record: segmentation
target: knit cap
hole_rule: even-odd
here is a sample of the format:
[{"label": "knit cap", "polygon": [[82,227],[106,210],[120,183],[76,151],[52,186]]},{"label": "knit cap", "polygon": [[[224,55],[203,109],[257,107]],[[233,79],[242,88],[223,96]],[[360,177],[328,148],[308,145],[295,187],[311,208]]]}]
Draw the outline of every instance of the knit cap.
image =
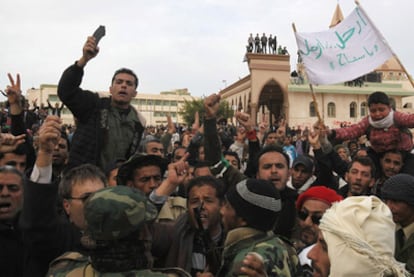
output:
[{"label": "knit cap", "polygon": [[414,206],[414,176],[408,175],[410,174],[406,174],[400,173],[402,174],[397,174],[389,178],[385,181],[383,186],[381,190],[381,194],[383,199],[402,201],[406,202],[409,206]]},{"label": "knit cap", "polygon": [[275,188],[271,182],[263,180],[253,179],[245,179],[230,189],[226,194],[226,198],[227,200],[235,210],[237,215],[244,219],[247,223],[248,226],[259,230],[266,231],[272,230],[277,221],[282,205],[279,191]]},{"label": "knit cap", "polygon": [[310,157],[303,155],[298,155],[294,161],[293,162],[292,167],[294,168],[298,165],[303,165],[305,169],[306,172],[311,173],[313,172],[314,167],[314,163]]}]

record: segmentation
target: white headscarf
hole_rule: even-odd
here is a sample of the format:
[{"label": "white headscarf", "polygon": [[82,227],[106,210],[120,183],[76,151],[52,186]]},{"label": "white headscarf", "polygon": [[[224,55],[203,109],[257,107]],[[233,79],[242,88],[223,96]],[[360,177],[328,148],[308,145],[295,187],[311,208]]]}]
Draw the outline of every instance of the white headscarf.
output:
[{"label": "white headscarf", "polygon": [[319,227],[328,246],[328,254],[330,261],[330,276],[338,277],[355,276],[409,276],[404,268],[404,264],[396,261],[394,257],[395,235],[395,224],[392,219],[392,214],[388,207],[378,198],[374,196],[358,196],[354,197],[349,197],[342,201],[334,204],[331,208],[326,211],[321,220]]},{"label": "white headscarf", "polygon": [[372,120],[371,116],[368,117],[370,125],[374,127],[375,128],[384,129],[382,128],[387,128],[391,127],[394,123],[394,111],[391,109],[390,113],[387,116],[380,120],[374,121]]}]

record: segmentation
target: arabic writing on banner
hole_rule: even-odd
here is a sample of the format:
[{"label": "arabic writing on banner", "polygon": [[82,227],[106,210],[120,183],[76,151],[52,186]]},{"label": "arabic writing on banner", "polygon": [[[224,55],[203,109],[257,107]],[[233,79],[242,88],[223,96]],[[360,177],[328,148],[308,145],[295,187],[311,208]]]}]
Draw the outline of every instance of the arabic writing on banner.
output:
[{"label": "arabic writing on banner", "polygon": [[304,63],[310,84],[332,84],[352,80],[370,72],[382,64],[392,56],[392,51],[386,44],[385,40],[360,6],[354,9],[352,13],[339,24],[327,31],[311,33],[295,33],[299,52]]}]

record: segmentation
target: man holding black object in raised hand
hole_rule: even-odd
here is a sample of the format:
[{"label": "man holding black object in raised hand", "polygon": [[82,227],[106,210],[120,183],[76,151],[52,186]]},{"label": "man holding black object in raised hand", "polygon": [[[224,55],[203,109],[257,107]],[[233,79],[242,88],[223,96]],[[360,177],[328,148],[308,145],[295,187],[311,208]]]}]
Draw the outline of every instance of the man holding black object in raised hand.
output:
[{"label": "man holding black object in raised hand", "polygon": [[125,68],[121,68],[114,73],[109,89],[111,97],[101,97],[96,93],[80,88],[85,66],[89,61],[97,56],[99,49],[95,36],[89,36],[83,47],[82,57],[65,70],[59,82],[58,89],[58,94],[61,100],[71,111],[77,120],[77,130],[73,138],[68,164],[69,168],[85,163],[95,164],[103,169],[110,162],[121,158],[126,159],[137,151],[145,125],[145,118],[130,105],[131,101],[137,95],[138,78],[132,70]]}]

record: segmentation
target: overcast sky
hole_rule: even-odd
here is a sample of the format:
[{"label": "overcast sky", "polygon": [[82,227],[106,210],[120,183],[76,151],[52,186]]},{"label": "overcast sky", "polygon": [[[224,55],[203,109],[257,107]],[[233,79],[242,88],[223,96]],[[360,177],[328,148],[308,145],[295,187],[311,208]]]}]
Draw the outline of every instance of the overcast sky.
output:
[{"label": "overcast sky", "polygon": [[[7,72],[21,74],[23,91],[32,87],[38,88],[42,84],[57,84],[63,70],[81,56],[82,47],[88,35],[92,34],[98,25],[105,25],[107,35],[100,41],[100,54],[86,66],[82,87],[96,91],[108,89],[113,72],[120,67],[128,67],[134,70],[140,78],[139,92],[157,94],[161,91],[186,88],[194,95],[201,96],[215,92],[248,75],[247,64],[242,62],[249,33],[277,34],[278,42],[292,53],[291,64],[295,64],[297,47],[291,25],[295,23],[297,30],[303,32],[323,31],[327,29],[338,1],[334,0],[200,0],[128,0],[72,0],[68,1],[52,0],[25,1],[21,0],[1,0],[0,7],[0,88],[4,89],[8,83]],[[414,0],[359,0],[362,6],[383,34],[411,75],[414,71],[413,43],[414,15]],[[354,0],[339,0],[344,16],[349,14],[355,6]]]}]

